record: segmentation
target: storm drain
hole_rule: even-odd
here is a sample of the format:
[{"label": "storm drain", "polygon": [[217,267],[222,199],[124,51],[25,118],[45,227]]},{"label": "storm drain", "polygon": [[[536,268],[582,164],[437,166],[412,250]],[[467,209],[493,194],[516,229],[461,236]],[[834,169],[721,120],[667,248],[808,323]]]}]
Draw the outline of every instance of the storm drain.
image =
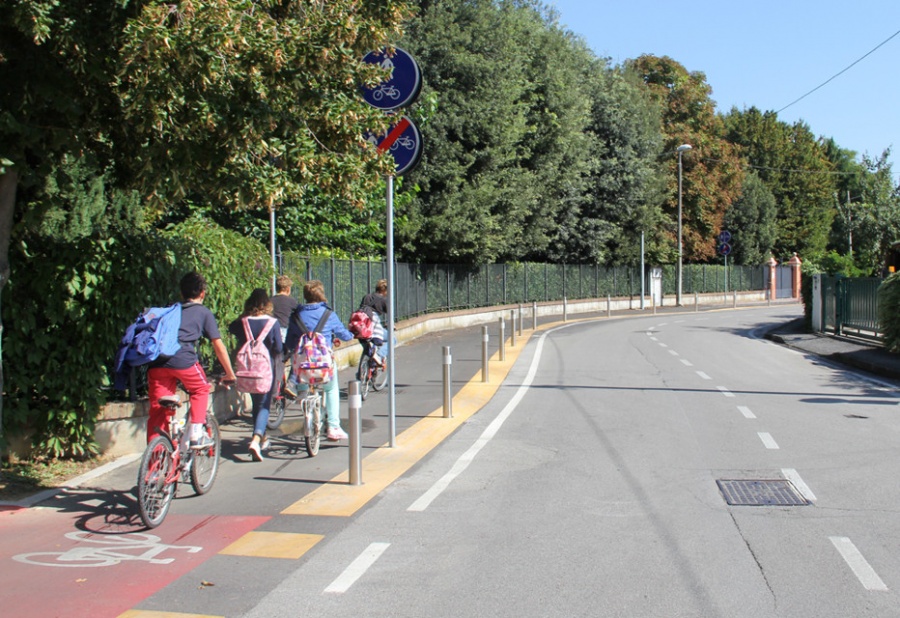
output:
[{"label": "storm drain", "polygon": [[811,504],[786,480],[717,480],[717,484],[728,505],[755,506],[805,506]]}]

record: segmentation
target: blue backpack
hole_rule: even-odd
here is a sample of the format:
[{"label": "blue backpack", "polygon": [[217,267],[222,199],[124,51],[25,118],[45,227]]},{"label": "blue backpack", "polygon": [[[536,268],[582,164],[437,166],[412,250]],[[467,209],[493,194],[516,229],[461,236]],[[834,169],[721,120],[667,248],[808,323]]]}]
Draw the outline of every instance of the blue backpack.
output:
[{"label": "blue backpack", "polygon": [[147,364],[160,359],[165,359],[175,355],[180,348],[178,337],[181,321],[182,303],[175,303],[166,307],[152,307],[142,312],[126,330],[117,350],[115,366],[116,380],[115,389],[124,390],[129,368]]}]

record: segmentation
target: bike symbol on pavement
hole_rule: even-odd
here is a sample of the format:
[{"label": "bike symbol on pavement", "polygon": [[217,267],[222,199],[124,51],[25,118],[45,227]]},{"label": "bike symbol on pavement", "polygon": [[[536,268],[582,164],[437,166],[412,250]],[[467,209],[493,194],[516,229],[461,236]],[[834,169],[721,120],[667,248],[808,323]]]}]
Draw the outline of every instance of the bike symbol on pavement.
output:
[{"label": "bike symbol on pavement", "polygon": [[98,536],[93,533],[84,531],[76,531],[64,535],[70,540],[96,544],[100,546],[83,546],[75,547],[63,552],[38,552],[15,555],[13,559],[21,563],[59,567],[98,567],[113,566],[125,561],[143,561],[152,564],[171,564],[175,558],[156,558],[167,550],[185,550],[189,553],[198,553],[203,547],[191,546],[177,546],[160,543],[160,538],[152,534],[135,533],[113,536]]}]

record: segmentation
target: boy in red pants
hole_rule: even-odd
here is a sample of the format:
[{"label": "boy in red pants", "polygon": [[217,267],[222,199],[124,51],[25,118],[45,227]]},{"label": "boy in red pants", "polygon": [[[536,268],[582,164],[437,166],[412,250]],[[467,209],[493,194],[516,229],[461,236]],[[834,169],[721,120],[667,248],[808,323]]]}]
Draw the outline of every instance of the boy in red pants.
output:
[{"label": "boy in red pants", "polygon": [[179,381],[190,396],[190,437],[192,445],[202,448],[207,437],[202,429],[205,422],[210,388],[205,372],[197,357],[196,344],[203,336],[210,340],[217,358],[225,371],[224,384],[233,383],[236,379],[226,347],[222,341],[215,317],[209,309],[202,304],[206,295],[207,283],[200,273],[190,272],[181,279],[180,286],[183,301],[181,322],[178,336],[180,348],[176,354],[164,361],[158,361],[151,365],[148,371],[148,387],[150,403],[147,438],[148,442],[159,433],[166,423],[166,410],[157,402],[161,396],[174,395]]}]

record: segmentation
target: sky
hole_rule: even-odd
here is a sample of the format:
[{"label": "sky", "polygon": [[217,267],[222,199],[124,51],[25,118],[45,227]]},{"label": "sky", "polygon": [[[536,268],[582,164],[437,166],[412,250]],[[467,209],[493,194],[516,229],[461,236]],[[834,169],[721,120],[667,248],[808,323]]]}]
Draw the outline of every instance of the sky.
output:
[{"label": "sky", "polygon": [[[559,12],[561,25],[582,37],[597,56],[606,57],[615,65],[644,54],[671,57],[691,72],[704,72],[719,112],[756,107],[763,111],[777,111],[779,120],[791,124],[802,119],[815,135],[834,139],[840,147],[876,158],[889,147],[895,180],[900,172],[900,33],[873,52],[871,51],[900,30],[900,0],[796,0],[737,2],[726,0],[693,0],[687,3],[668,0],[544,0]],[[796,103],[791,103],[846,69],[842,74]]]}]

